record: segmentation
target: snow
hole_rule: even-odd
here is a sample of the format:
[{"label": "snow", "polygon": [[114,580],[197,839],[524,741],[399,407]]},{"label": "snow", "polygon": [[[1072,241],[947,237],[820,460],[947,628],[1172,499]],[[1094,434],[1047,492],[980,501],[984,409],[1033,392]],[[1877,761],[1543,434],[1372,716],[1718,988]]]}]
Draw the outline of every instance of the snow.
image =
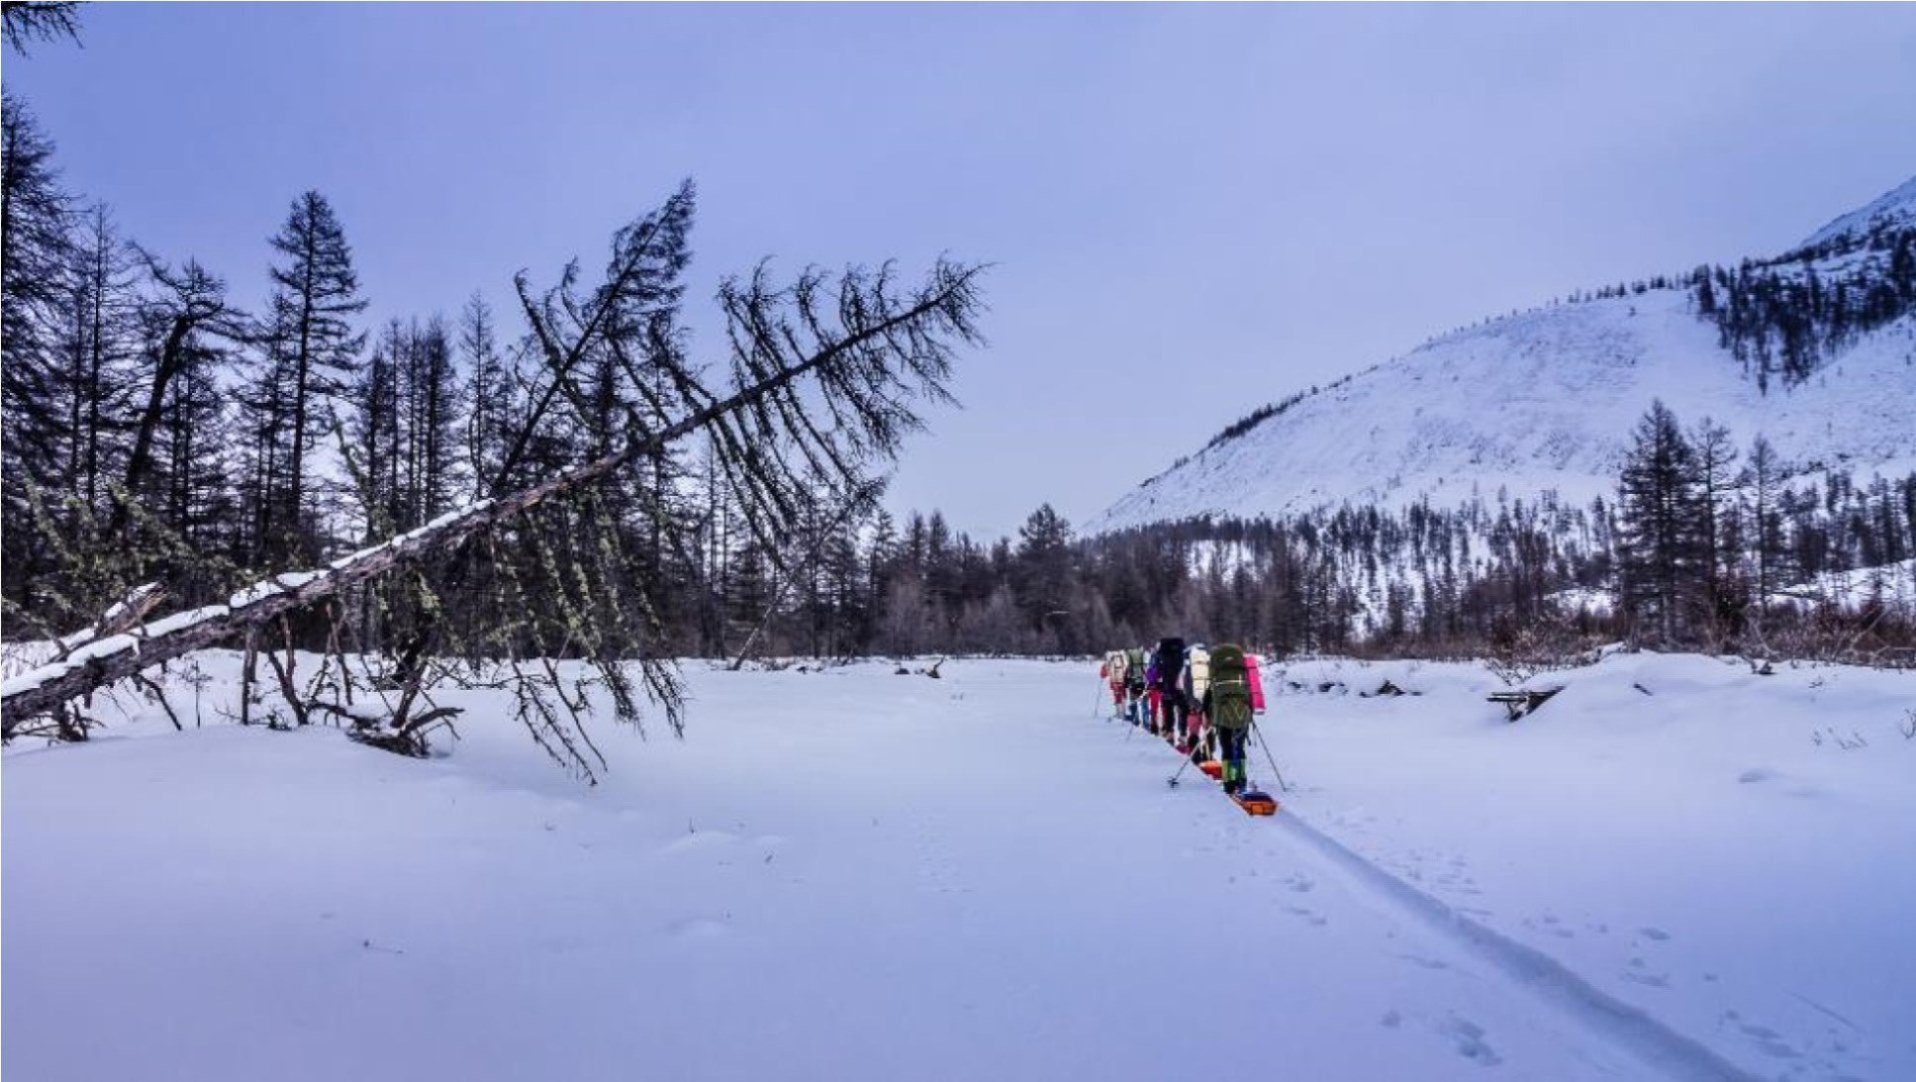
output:
[{"label": "snow", "polygon": [[128,613],[143,600],[161,589],[158,583],[146,583],[129,592],[126,599],[115,603],[103,614],[99,625],[82,629],[60,639],[53,653],[70,652],[94,640],[97,636],[99,626],[111,624]]},{"label": "snow", "polygon": [[1611,495],[1634,428],[1654,400],[1662,399],[1686,425],[1708,416],[1727,426],[1741,449],[1765,434],[1783,459],[1805,470],[1848,468],[1866,485],[1872,475],[1903,476],[1916,467],[1916,318],[1904,318],[1862,336],[1801,385],[1785,388],[1779,378],[1766,395],[1718,341],[1715,326],[1695,317],[1687,291],[1663,290],[1625,297],[1554,306],[1500,319],[1449,336],[1302,399],[1238,437],[1214,444],[1122,496],[1086,527],[1090,534],[1203,515],[1249,517],[1302,513],[1346,502],[1401,508],[1425,497],[1438,509],[1553,492],[1574,508]]},{"label": "snow", "polygon": [[[1287,1077],[1312,1079],[1891,1078],[1916,1076],[1908,975],[1916,966],[1916,874],[1907,826],[1916,803],[1916,744],[1896,731],[1916,702],[1916,674],[1789,666],[1766,678],[1729,659],[1612,653],[1598,666],[1537,676],[1566,690],[1514,726],[1482,696],[1505,685],[1479,664],[1270,663],[1268,732],[1293,791],[1275,819],[1247,818],[1199,778],[1167,789],[1177,758],[1159,742],[1105,719],[1096,664],[951,660],[937,682],[875,663],[811,672],[718,672],[690,662],[691,726],[683,743],[599,728],[612,771],[593,789],[552,768],[511,724],[500,691],[448,692],[441,702],[469,707],[449,756],[417,762],[359,746],[330,728],[283,733],[223,725],[238,658],[224,651],[195,655],[211,679],[198,698],[178,663],[169,683],[187,733],[141,702],[90,745],[9,748],[4,760],[4,1074],[17,1078],[406,1079]],[[1386,678],[1416,695],[1368,696]]]},{"label": "snow", "polygon": [[[1807,475],[1836,470],[1895,478],[1916,468],[1916,316],[1905,316],[1858,337],[1794,387],[1778,376],[1766,391],[1719,341],[1716,325],[1697,316],[1690,289],[1664,288],[1604,299],[1552,305],[1493,319],[1437,338],[1409,353],[1281,402],[1281,407],[1237,435],[1221,437],[1120,497],[1085,527],[1090,534],[1201,516],[1252,518],[1308,513],[1347,503],[1399,509],[1425,498],[1439,510],[1505,498],[1532,501],[1549,492],[1572,508],[1613,493],[1633,427],[1657,398],[1689,425],[1707,416],[1728,427],[1741,448],[1763,434],[1792,468]],[[1879,225],[1916,226],[1916,178],[1862,208],[1836,219],[1805,241],[1804,249]],[[1768,271],[1787,277],[1815,270],[1826,283],[1866,272],[1881,279],[1887,252],[1853,246],[1802,262],[1767,263]]]},{"label": "snow", "polygon": [[1772,595],[1773,603],[1827,603],[1851,610],[1877,600],[1888,610],[1908,618],[1916,619],[1916,558],[1875,567],[1824,573],[1807,582],[1794,584]]},{"label": "snow", "polygon": [[34,689],[70,671],[84,667],[88,662],[129,649],[138,651],[139,637],[128,632],[99,639],[89,640],[63,657],[12,677],[0,684],[0,699]]},{"label": "snow", "polygon": [[292,592],[323,576],[323,571],[303,571],[282,573],[248,587],[232,595],[227,604],[230,609],[239,609],[279,594]]},{"label": "snow", "polygon": [[[142,642],[185,630],[196,625],[228,616],[233,612],[282,594],[294,592],[328,576],[328,569],[280,573],[233,593],[225,605],[213,605],[175,614],[100,641],[93,641],[91,630],[62,639],[62,646],[82,644],[63,657],[57,656],[33,669],[13,675],[0,684],[0,699],[36,689],[81,667],[87,662],[131,649],[137,656]],[[330,562],[330,572],[343,571],[389,549],[402,548],[478,515],[492,507],[496,501],[485,499],[442,515],[418,528]],[[24,656],[16,653],[8,657],[8,672],[12,673]],[[134,597],[156,587],[150,584],[139,588]],[[117,604],[108,613],[109,618],[124,610]]]},{"label": "snow", "polygon": [[1916,178],[1912,178],[1864,207],[1839,217],[1829,223],[1805,240],[1800,248],[1814,247],[1847,233],[1866,236],[1874,226],[1902,227],[1916,224]]},{"label": "snow", "polygon": [[226,605],[213,605],[174,614],[155,621],[145,626],[143,636],[151,638],[167,635],[230,614],[231,608]]}]

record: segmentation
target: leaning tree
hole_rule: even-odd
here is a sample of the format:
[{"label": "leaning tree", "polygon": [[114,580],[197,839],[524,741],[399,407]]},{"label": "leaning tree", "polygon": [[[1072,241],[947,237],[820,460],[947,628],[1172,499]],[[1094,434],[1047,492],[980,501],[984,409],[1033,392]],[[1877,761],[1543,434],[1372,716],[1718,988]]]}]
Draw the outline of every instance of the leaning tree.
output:
[{"label": "leaning tree", "polygon": [[[522,723],[553,758],[590,779],[602,763],[587,734],[588,687],[603,687],[618,718],[636,723],[645,698],[679,731],[681,690],[657,616],[674,584],[665,564],[637,558],[635,523],[666,522],[657,489],[641,482],[682,441],[704,437],[716,461],[715,477],[761,551],[778,558],[813,508],[863,503],[877,471],[893,459],[926,405],[950,402],[946,384],[957,348],[980,343],[980,267],[940,259],[918,284],[901,284],[892,264],[828,273],[810,268],[781,284],[765,264],[718,289],[726,355],[714,364],[694,360],[679,320],[695,194],[689,181],[655,210],[616,232],[602,281],[589,287],[576,259],[543,289],[522,273],[514,280],[534,359],[531,384],[477,502],[315,568],[281,572],[244,586],[224,602],[149,620],[156,592],[141,589],[94,627],[60,640],[56,659],[0,687],[0,720],[7,736],[36,731],[84,735],[83,702],[94,692],[196,650],[226,642],[244,647],[248,681],[263,658],[279,706],[302,723],[315,714],[347,717],[363,738],[400,751],[421,752],[427,732],[457,711],[434,700],[443,681],[483,679],[512,689]],[[370,606],[388,630],[376,651],[353,649],[355,618]],[[580,439],[612,404],[616,439]],[[294,645],[313,646],[322,660],[301,680]],[[335,432],[351,483],[363,472],[342,432]],[[562,679],[565,657],[588,663]]]}]

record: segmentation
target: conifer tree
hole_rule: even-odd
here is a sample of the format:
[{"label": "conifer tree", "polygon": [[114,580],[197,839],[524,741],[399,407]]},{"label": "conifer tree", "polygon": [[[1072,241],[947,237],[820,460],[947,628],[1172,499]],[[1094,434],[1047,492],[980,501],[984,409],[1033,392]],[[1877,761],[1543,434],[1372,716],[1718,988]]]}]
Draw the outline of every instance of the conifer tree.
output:
[{"label": "conifer tree", "polygon": [[105,206],[96,205],[87,211],[70,246],[67,316],[63,329],[59,386],[68,411],[64,429],[67,451],[64,472],[77,504],[96,516],[106,511],[107,489],[126,453],[127,417],[135,411],[138,335],[137,266],[132,252],[119,235]]},{"label": "conifer tree", "polygon": [[1619,561],[1621,601],[1642,635],[1663,643],[1675,643],[1688,628],[1685,609],[1695,603],[1705,580],[1706,549],[1702,536],[1704,516],[1696,456],[1674,415],[1659,399],[1640,421],[1620,479],[1619,507],[1621,552]]},{"label": "conifer tree", "polygon": [[268,566],[316,557],[322,541],[313,532],[317,517],[316,496],[312,482],[314,448],[336,425],[335,404],[346,394],[366,338],[351,320],[366,307],[343,230],[330,204],[319,192],[308,190],[295,200],[286,221],[270,243],[282,260],[270,269],[274,292],[265,359],[255,385],[255,401],[262,404],[271,429],[260,434],[275,444],[260,485],[264,514],[261,559]]},{"label": "conifer tree", "polygon": [[[0,99],[0,440],[4,514],[5,596],[11,601],[24,601],[35,574],[46,566],[46,553],[33,541],[34,529],[22,528],[39,514],[33,505],[63,486],[62,436],[65,423],[58,386],[57,340],[69,263],[68,231],[72,217],[71,199],[59,185],[53,162],[54,147],[24,103],[10,92]],[[10,16],[8,38],[14,40]]]},{"label": "conifer tree", "polygon": [[78,42],[79,33],[78,4],[75,0],[6,0],[0,9],[4,24],[3,32],[6,43],[20,55],[27,55],[29,43],[39,41],[55,41],[63,38]]}]

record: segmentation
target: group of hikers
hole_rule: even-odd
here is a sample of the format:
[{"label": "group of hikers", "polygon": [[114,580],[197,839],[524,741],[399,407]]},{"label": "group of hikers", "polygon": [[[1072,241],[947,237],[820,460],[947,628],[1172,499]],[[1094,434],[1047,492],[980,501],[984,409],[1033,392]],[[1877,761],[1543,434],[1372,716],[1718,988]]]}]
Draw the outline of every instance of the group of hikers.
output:
[{"label": "group of hikers", "polygon": [[1245,753],[1256,715],[1264,712],[1265,704],[1257,657],[1236,644],[1187,645],[1181,637],[1162,638],[1155,649],[1137,648],[1109,651],[1099,670],[1108,685],[1117,717],[1161,737],[1197,763],[1220,759],[1223,790],[1234,796],[1247,792]]}]

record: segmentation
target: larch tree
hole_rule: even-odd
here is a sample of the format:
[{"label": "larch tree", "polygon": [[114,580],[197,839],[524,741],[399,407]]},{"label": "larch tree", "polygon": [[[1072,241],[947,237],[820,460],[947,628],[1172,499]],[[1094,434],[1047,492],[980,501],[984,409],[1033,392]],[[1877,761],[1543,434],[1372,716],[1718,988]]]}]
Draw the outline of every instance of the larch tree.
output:
[{"label": "larch tree", "polygon": [[[10,93],[0,99],[0,450],[0,502],[10,528],[4,531],[5,597],[12,604],[27,603],[36,573],[48,567],[48,554],[37,540],[49,524],[44,494],[64,487],[64,417],[59,388],[58,336],[70,264],[69,230],[74,212],[69,197],[60,186],[53,162],[54,147],[24,103]],[[13,41],[13,19],[10,12],[8,38]]]},{"label": "larch tree", "polygon": [[1688,626],[1684,612],[1698,599],[1705,574],[1706,549],[1701,534],[1705,519],[1695,452],[1672,412],[1657,400],[1639,423],[1621,475],[1619,507],[1621,551],[1619,561],[1621,601],[1643,632],[1660,642],[1676,642]]},{"label": "larch tree", "polygon": [[464,452],[468,492],[488,484],[500,467],[506,452],[505,442],[520,408],[517,382],[511,360],[500,344],[495,315],[482,294],[474,293],[461,311],[458,327],[458,349],[467,375],[462,395],[465,412],[465,435]]},{"label": "larch tree", "polygon": [[96,204],[85,213],[69,248],[68,303],[62,343],[61,389],[66,402],[67,475],[78,504],[91,517],[106,512],[107,487],[126,450],[126,416],[132,413],[138,378],[138,264],[134,252],[117,233],[107,208]]},{"label": "larch tree", "polygon": [[1735,537],[1733,502],[1741,482],[1734,468],[1738,453],[1728,428],[1705,416],[1697,425],[1688,439],[1694,452],[1698,508],[1702,519],[1697,526],[1704,596],[1701,600],[1705,624],[1720,641],[1723,635],[1736,630],[1748,598],[1738,597],[1727,563]]},{"label": "larch tree", "polygon": [[261,556],[266,567],[310,559],[319,554],[320,542],[314,529],[316,494],[310,483],[315,445],[336,426],[336,404],[345,396],[366,339],[352,321],[366,307],[344,232],[328,200],[310,189],[295,200],[287,220],[270,242],[282,260],[269,271],[274,287],[267,363],[260,368],[260,378],[277,385],[259,396],[273,403],[283,429],[270,437],[284,443],[283,457],[266,479],[267,523]]},{"label": "larch tree", "polygon": [[5,43],[21,56],[28,55],[30,43],[66,39],[78,43],[79,33],[78,3],[74,0],[6,0],[0,7],[0,19]]}]

